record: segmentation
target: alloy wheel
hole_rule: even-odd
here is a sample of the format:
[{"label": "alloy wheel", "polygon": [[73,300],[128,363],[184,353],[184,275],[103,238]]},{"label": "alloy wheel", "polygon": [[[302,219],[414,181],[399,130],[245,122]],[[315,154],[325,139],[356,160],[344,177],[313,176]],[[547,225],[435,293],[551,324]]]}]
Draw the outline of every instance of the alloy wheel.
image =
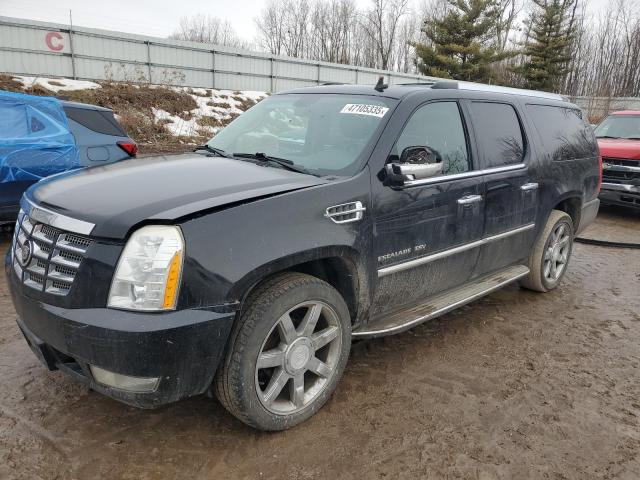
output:
[{"label": "alloy wheel", "polygon": [[543,273],[546,280],[552,282],[557,281],[565,270],[568,261],[571,245],[571,233],[566,223],[560,223],[553,230],[543,257],[544,263]]},{"label": "alloy wheel", "polygon": [[277,414],[293,414],[303,409],[319,396],[334,374],[340,357],[342,332],[336,312],[328,305],[319,301],[310,301],[296,305],[280,317],[267,336],[263,343],[256,361],[255,376],[256,390],[260,401],[267,410]]}]

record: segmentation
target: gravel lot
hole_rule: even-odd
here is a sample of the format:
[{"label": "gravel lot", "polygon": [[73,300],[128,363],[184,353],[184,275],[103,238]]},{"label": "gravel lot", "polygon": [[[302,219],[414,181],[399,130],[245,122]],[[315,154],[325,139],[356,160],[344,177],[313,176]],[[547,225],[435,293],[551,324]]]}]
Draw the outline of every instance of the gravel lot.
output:
[{"label": "gravel lot", "polygon": [[[541,479],[640,479],[640,251],[577,245],[562,287],[548,294],[535,294],[513,285],[460,310],[401,335],[355,344],[343,382],[327,405],[311,420],[287,433],[271,434],[255,432],[228,415],[216,401],[201,396],[157,410],[145,411],[130,408],[86,389],[59,372],[49,372],[37,362],[19,333],[3,275],[0,280],[0,478],[48,479],[267,478],[328,478]],[[587,235],[616,239],[616,235],[640,238],[640,214],[607,208]],[[0,248],[5,251],[9,243],[0,240]]]}]

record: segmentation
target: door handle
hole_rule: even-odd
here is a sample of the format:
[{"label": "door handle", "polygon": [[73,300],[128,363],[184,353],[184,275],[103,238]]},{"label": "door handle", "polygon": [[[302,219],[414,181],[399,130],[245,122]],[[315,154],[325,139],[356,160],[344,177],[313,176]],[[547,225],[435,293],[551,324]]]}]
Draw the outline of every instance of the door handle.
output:
[{"label": "door handle", "polygon": [[476,203],[481,202],[483,198],[481,195],[469,195],[461,197],[457,201],[457,203],[464,206],[465,205],[470,205]]},{"label": "door handle", "polygon": [[537,190],[539,186],[539,184],[537,183],[527,183],[525,184],[524,184],[519,188],[523,191],[530,191]]}]

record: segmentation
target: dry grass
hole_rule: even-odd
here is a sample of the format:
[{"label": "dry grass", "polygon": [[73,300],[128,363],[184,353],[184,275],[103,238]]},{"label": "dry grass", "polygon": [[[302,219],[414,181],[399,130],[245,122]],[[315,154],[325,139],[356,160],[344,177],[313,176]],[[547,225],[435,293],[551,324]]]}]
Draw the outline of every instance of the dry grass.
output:
[{"label": "dry grass", "polygon": [[238,108],[244,112],[258,103],[256,100],[249,98],[245,98],[247,99],[241,99],[240,101],[240,105],[236,106]]},{"label": "dry grass", "polygon": [[13,92],[17,92],[24,93],[24,90],[22,89],[22,85],[19,81],[15,80],[12,76],[4,74],[0,74],[0,90],[3,90]]},{"label": "dry grass", "polygon": [[39,85],[31,86],[27,88],[23,88],[23,84],[12,76],[4,74],[0,74],[0,90],[2,90],[19,93],[23,93],[35,95],[40,96],[54,96],[55,93]]},{"label": "dry grass", "polygon": [[152,87],[148,85],[135,85],[119,82],[101,83],[102,88],[90,90],[79,90],[67,92],[64,96],[70,100],[93,104],[110,108],[119,115],[132,111],[137,111],[152,114],[152,108],[161,109],[173,115],[186,119],[191,117],[189,111],[197,108],[197,103],[189,94],[175,91],[165,87]]},{"label": "dry grass", "polygon": [[232,122],[235,119],[241,115],[237,113],[230,113],[228,117],[228,118],[223,119],[222,121],[225,126]]},{"label": "dry grass", "polygon": [[221,120],[215,117],[211,116],[203,116],[198,119],[198,123],[202,126],[213,127],[221,127],[225,125]]},{"label": "dry grass", "polygon": [[207,98],[207,97],[211,97],[212,93],[210,89],[205,89],[204,93],[202,92],[198,89],[188,88],[186,92],[192,95]]},{"label": "dry grass", "polygon": [[173,137],[163,124],[156,123],[152,116],[146,115],[140,112],[131,111],[119,115],[119,122],[128,134],[139,144],[148,146],[160,143],[166,143],[172,141]]}]

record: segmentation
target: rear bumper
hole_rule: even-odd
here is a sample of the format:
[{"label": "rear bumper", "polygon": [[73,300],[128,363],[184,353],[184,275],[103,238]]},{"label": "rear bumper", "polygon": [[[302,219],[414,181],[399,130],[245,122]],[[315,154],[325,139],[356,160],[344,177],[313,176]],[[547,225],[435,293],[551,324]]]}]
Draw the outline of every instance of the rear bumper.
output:
[{"label": "rear bumper", "polygon": [[[41,361],[51,370],[60,369],[105,395],[137,407],[150,408],[173,402],[185,397],[202,393],[209,387],[223,353],[235,313],[221,313],[206,309],[156,313],[140,313],[105,309],[66,309],[41,303],[24,295],[10,270],[5,268],[13,302],[19,317],[18,324],[30,347]],[[160,379],[155,391],[144,393],[131,392],[98,383],[92,376],[89,365],[93,365],[112,372],[128,376]]]},{"label": "rear bumper", "polygon": [[576,234],[580,233],[595,220],[596,216],[597,216],[600,204],[600,200],[597,198],[584,204],[581,211],[580,220]]},{"label": "rear bumper", "polygon": [[599,197],[603,203],[609,204],[620,205],[631,207],[640,208],[640,186],[629,184],[603,183]]}]

